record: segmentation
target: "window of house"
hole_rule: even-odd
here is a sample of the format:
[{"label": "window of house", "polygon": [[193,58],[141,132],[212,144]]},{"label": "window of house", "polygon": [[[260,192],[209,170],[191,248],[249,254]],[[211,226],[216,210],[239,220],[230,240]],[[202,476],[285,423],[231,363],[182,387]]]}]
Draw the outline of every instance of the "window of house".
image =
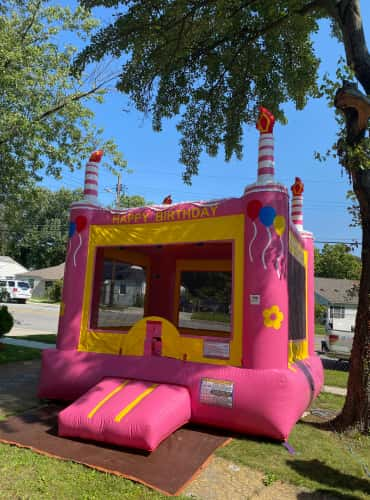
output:
[{"label": "window of house", "polygon": [[345,307],[341,306],[330,306],[330,318],[341,319],[345,318]]},{"label": "window of house", "polygon": [[97,263],[95,271],[94,289],[91,312],[91,328],[114,330],[126,329],[134,324],[139,320],[144,317],[144,306],[146,286],[146,272],[144,268],[127,262],[118,261],[106,258]]}]

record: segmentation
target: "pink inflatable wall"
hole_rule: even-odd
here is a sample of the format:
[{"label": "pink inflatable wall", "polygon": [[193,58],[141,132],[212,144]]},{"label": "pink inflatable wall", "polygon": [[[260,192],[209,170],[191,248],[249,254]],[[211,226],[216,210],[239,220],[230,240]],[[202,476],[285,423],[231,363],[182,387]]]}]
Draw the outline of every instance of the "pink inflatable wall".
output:
[{"label": "pink inflatable wall", "polygon": [[[273,116],[262,107],[257,127],[260,132],[257,182],[246,188],[241,198],[172,204],[111,211],[100,207],[97,200],[98,169],[102,151],[94,152],[86,167],[84,199],[71,207],[70,234],[67,251],[63,293],[56,349],[44,350],[39,391],[40,398],[75,400],[106,378],[123,377],[138,381],[186,387],[190,398],[190,421],[283,440],[320,390],[323,382],[322,365],[314,350],[314,315],[313,236],[303,229],[303,183],[297,178],[292,188],[292,202],[286,187],[276,182],[274,168]],[[231,273],[230,331],[189,331],[181,326],[179,320],[180,283],[178,271],[192,269],[193,264],[198,271],[217,270]],[[119,327],[99,328],[96,305],[101,301],[104,259],[120,253],[133,265],[139,263],[146,271],[144,318],[128,328]],[[149,322],[158,329],[150,333]]]}]

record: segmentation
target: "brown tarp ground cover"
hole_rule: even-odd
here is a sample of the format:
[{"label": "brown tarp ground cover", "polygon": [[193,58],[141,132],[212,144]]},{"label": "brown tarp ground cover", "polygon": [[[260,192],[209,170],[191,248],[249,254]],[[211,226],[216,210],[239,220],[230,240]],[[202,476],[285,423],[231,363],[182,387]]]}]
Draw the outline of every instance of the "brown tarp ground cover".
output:
[{"label": "brown tarp ground cover", "polygon": [[180,429],[164,441],[160,445],[154,452],[150,453],[116,447],[104,444],[62,438],[57,435],[57,414],[64,407],[53,404],[29,411],[0,422],[0,441],[28,448],[41,453],[61,459],[74,461],[101,470],[135,480],[167,494],[174,495],[180,492],[205,463],[215,450],[229,441],[229,437],[220,433],[193,427],[185,427]]}]

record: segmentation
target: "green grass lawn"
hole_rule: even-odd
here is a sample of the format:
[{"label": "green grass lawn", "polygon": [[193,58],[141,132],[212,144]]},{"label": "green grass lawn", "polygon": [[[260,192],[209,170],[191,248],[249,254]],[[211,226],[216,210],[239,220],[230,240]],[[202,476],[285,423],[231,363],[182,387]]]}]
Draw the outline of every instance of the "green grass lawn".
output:
[{"label": "green grass lawn", "polygon": [[21,361],[26,361],[34,359],[39,359],[41,356],[41,352],[39,349],[35,349],[26,347],[17,346],[2,344],[0,342],[0,364],[8,363],[12,362]]},{"label": "green grass lawn", "polygon": [[[356,433],[339,434],[335,432],[324,430],[310,423],[301,421],[294,428],[289,438],[289,442],[296,451],[296,455],[290,455],[282,445],[267,440],[244,437],[236,438],[227,446],[218,450],[216,454],[234,463],[242,464],[265,473],[265,477],[286,482],[315,491],[336,495],[340,498],[356,499],[361,498],[369,498],[370,490],[370,483],[367,475],[370,465],[370,438]],[[313,404],[313,408],[338,410],[343,406],[344,398],[330,394],[322,394]]]},{"label": "green grass lawn", "polygon": [[325,327],[326,326],[319,323],[315,323],[315,334],[318,335],[325,336],[326,334]]},{"label": "green grass lawn", "polygon": [[348,377],[348,372],[346,371],[335,370],[325,369],[324,372],[324,381],[325,385],[338,387],[345,388],[347,387]]},{"label": "green grass lawn", "polygon": [[33,341],[46,343],[51,344],[55,344],[57,335],[55,334],[42,334],[38,335],[34,335],[16,336],[7,335],[6,338],[20,339]]},{"label": "green grass lawn", "polygon": [[[299,422],[292,431],[289,441],[296,451],[296,455],[290,455],[281,444],[267,440],[248,437],[238,437],[225,447],[220,449],[215,453],[233,464],[241,464],[261,471],[266,479],[266,486],[277,480],[289,483],[338,498],[351,500],[368,498],[370,484],[366,476],[366,469],[370,464],[370,438],[354,433],[339,434],[319,428],[306,422]],[[98,471],[72,462],[59,460],[9,445],[0,444],[0,466],[2,481],[0,498],[54,499],[57,491],[59,499],[69,499],[73,498],[90,500],[97,499],[165,499],[166,497],[146,487],[126,479]],[[344,398],[324,393],[313,403],[312,407],[337,409],[342,406]],[[222,482],[222,476],[215,479]],[[179,496],[183,500],[189,497]]]},{"label": "green grass lawn", "polygon": [[53,301],[47,298],[32,298],[28,300],[28,302],[33,303],[50,304],[60,304],[60,302],[58,301]]},{"label": "green grass lawn", "polygon": [[128,500],[137,499],[164,499],[168,497],[155,492],[144,486],[114,475],[100,472],[75,463],[55,459],[40,455],[29,450],[23,449],[8,445],[0,444],[0,458],[1,484],[0,499],[27,499],[31,500],[48,499],[77,499],[81,500],[122,499]]},{"label": "green grass lawn", "polygon": [[[237,437],[225,447],[218,450],[216,454],[233,463],[246,465],[264,473],[268,485],[277,479],[302,487],[350,499],[367,498],[370,493],[370,484],[367,475],[370,465],[370,438],[354,433],[339,434],[335,432],[323,429],[312,423],[316,415],[311,415],[296,425],[291,434],[289,441],[296,451],[296,455],[290,455],[281,444],[266,440],[248,437]],[[0,498],[52,499],[58,491],[58,498],[65,499],[75,498],[88,500],[105,498],[144,499],[160,499],[167,498],[143,486],[113,475],[102,473],[80,465],[47,457],[16,447],[0,444],[0,467],[2,482]],[[0,351],[0,363],[40,358],[40,350],[6,345]],[[345,402],[343,397],[322,392],[312,405],[312,409],[334,412],[339,412]],[[333,370],[325,370],[325,383],[329,385],[345,384],[347,373]]]}]

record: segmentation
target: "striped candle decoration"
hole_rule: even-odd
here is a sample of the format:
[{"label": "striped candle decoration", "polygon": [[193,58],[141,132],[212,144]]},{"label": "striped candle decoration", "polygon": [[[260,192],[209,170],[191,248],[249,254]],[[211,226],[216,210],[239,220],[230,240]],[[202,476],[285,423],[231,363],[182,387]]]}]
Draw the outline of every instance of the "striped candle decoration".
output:
[{"label": "striped candle decoration", "polygon": [[268,110],[266,108],[260,107],[260,112],[256,126],[256,128],[260,131],[258,155],[258,173],[257,184],[265,184],[274,182],[274,145],[273,128],[275,121],[273,114]]},{"label": "striped candle decoration", "polygon": [[291,213],[292,222],[294,223],[296,227],[299,231],[303,231],[303,197],[304,185],[299,177],[295,177],[295,183],[291,186],[291,190],[293,194]]},{"label": "striped candle decoration", "polygon": [[258,161],[258,175],[257,184],[263,184],[275,181],[274,180],[274,138],[272,133],[261,133],[259,138]]},{"label": "striped candle decoration", "polygon": [[84,187],[84,200],[88,201],[97,205],[98,201],[98,171],[99,163],[103,155],[103,150],[97,150],[92,153],[88,162],[86,166],[85,174]]}]

